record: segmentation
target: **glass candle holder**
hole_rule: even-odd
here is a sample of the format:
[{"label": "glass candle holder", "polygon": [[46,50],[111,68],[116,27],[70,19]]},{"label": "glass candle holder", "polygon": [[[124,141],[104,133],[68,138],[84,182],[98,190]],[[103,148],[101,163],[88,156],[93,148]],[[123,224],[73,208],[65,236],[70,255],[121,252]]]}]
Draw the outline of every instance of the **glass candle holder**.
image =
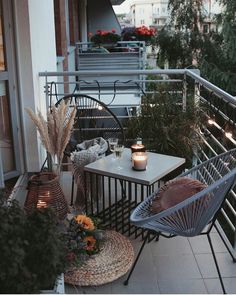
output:
[{"label": "glass candle holder", "polygon": [[134,152],[132,155],[132,167],[133,169],[138,171],[142,171],[146,170],[147,166],[147,153],[145,152]]},{"label": "glass candle holder", "polygon": [[131,151],[132,153],[137,152],[145,152],[146,150],[144,145],[142,144],[137,144],[139,143],[131,145]]}]

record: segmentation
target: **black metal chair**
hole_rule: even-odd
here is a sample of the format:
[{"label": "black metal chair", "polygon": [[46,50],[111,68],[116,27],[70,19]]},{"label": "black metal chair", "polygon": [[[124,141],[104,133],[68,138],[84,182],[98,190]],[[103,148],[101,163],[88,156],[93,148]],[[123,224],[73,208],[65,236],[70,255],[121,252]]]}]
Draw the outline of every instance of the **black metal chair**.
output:
[{"label": "black metal chair", "polygon": [[[224,294],[226,293],[214,250],[210,236],[211,230],[215,223],[216,219],[227,196],[230,191],[234,186],[236,182],[236,148],[210,159],[183,173],[179,177],[185,176],[198,180],[207,185],[207,187],[201,191],[178,204],[159,213],[155,214],[151,211],[152,201],[156,196],[157,192],[155,192],[138,206],[131,215],[130,219],[132,223],[140,227],[149,230],[146,236],[131,270],[124,284],[127,285],[131,275],[138,260],[145,244],[148,240],[149,234],[154,233],[157,237],[162,236],[167,238],[171,238],[177,236],[191,237],[199,235],[207,235],[214,260]],[[225,243],[225,244],[235,263],[234,257]]]},{"label": "black metal chair", "polygon": [[78,94],[74,93],[65,96],[56,102],[56,107],[62,100],[69,101],[69,106],[78,108],[76,113],[75,122],[72,134],[71,139],[66,149],[66,154],[69,155],[75,148],[76,144],[85,140],[101,137],[107,140],[108,138],[113,137],[117,137],[122,144],[125,140],[123,128],[121,123],[113,112],[102,102],[90,96],[83,94]]},{"label": "black metal chair", "polygon": [[[65,151],[65,155],[70,156],[71,152],[76,151],[76,145],[81,142],[85,140],[94,139],[92,138],[103,137],[106,141],[109,138],[114,137],[118,138],[120,143],[124,144],[125,140],[124,131],[121,123],[113,112],[102,102],[88,95],[75,93],[73,93],[65,96],[56,102],[55,106],[58,106],[62,100],[69,102],[69,107],[76,107],[77,111],[75,118],[75,122],[72,133],[71,138],[67,146]],[[72,180],[71,205],[73,205],[74,185],[74,177]]]}]

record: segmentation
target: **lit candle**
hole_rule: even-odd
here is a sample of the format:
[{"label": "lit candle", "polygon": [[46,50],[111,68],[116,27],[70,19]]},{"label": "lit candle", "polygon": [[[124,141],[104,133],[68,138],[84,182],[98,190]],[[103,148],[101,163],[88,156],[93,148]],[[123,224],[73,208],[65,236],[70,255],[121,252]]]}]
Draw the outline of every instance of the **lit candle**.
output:
[{"label": "lit candle", "polygon": [[145,152],[145,146],[142,144],[133,144],[132,146],[131,144],[131,149],[132,153],[137,152]]},{"label": "lit candle", "polygon": [[47,203],[43,201],[39,200],[38,199],[37,206],[38,209],[45,208],[47,207]]},{"label": "lit candle", "polygon": [[147,164],[147,154],[144,152],[136,152],[132,154],[133,169],[136,170],[141,171],[146,170]]}]

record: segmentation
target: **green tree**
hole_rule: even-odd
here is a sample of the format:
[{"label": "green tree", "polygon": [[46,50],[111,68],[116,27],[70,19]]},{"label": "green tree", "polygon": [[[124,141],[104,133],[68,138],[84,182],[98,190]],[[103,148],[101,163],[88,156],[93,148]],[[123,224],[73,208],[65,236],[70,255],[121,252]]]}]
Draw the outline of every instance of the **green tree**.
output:
[{"label": "green tree", "polygon": [[203,0],[169,0],[168,9],[170,10],[171,18],[171,25],[173,25],[175,29],[187,31],[190,31],[190,33],[194,33],[192,32],[198,33],[199,31],[199,26],[203,20]]},{"label": "green tree", "polygon": [[203,76],[210,81],[231,94],[236,96],[236,6],[236,0],[217,0],[222,6],[222,12],[216,18],[217,29],[207,34],[201,32],[200,27],[204,20],[205,13],[202,6],[203,0],[169,0],[169,7],[171,18],[170,25],[165,27],[158,35],[157,44],[159,46],[158,61],[159,65],[168,59],[170,67],[181,68],[187,67],[193,63],[200,69]]},{"label": "green tree", "polygon": [[167,59],[169,63],[169,67],[176,68],[184,68],[192,65],[192,63],[197,61],[198,57],[202,44],[202,35],[199,28],[202,22],[204,17],[204,13],[202,9],[202,0],[169,0],[168,8],[170,12],[171,19],[170,23],[159,32],[157,39],[157,44],[159,48],[159,52],[157,57],[159,65],[163,63]]},{"label": "green tree", "polygon": [[218,25],[221,31],[214,33],[212,33],[206,41],[205,39],[204,46],[202,52],[201,58],[199,61],[199,66],[204,76],[212,82],[233,95],[236,95],[236,28],[236,0],[218,0],[222,5],[223,9],[221,14],[217,17]]}]

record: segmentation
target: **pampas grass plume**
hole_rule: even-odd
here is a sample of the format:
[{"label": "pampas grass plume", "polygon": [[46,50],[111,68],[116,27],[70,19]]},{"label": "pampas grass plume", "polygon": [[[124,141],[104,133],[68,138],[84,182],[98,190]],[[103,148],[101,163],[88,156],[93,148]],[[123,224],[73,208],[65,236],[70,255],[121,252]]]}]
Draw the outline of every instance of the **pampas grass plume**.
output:
[{"label": "pampas grass plume", "polygon": [[76,107],[70,108],[67,103],[63,100],[58,107],[53,106],[47,113],[47,120],[45,120],[41,112],[39,110],[37,115],[30,108],[26,108],[26,111],[31,119],[34,123],[40,135],[42,143],[47,151],[53,159],[56,156],[58,159],[59,164],[61,164],[63,156],[64,151],[69,141],[74,122],[74,120],[76,113]]}]

